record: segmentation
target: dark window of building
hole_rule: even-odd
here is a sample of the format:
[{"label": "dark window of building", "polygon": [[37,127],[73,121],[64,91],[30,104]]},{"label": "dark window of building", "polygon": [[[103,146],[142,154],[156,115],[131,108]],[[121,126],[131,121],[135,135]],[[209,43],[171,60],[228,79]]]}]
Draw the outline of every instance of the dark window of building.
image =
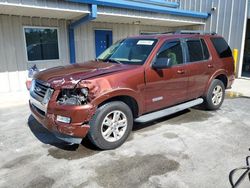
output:
[{"label": "dark window of building", "polygon": [[170,58],[171,64],[172,66],[176,65],[181,64],[183,63],[183,59],[182,48],[180,42],[181,41],[174,41],[172,42],[168,42],[163,45],[159,51],[157,55],[157,59],[165,59]]},{"label": "dark window of building", "polygon": [[58,33],[57,29],[45,28],[25,28],[24,30],[25,32],[26,46],[28,61],[47,60],[54,60],[59,59],[58,40]]},{"label": "dark window of building", "polygon": [[204,40],[202,38],[201,40],[202,45],[204,56],[204,60],[205,60],[209,59],[209,55],[210,57],[209,52],[207,46]]},{"label": "dark window of building", "polygon": [[189,54],[189,62],[191,62],[202,61],[203,59],[203,52],[200,40],[199,39],[197,40],[188,40],[187,43]]},{"label": "dark window of building", "polygon": [[245,41],[244,55],[242,69],[242,76],[245,77],[249,77],[250,79],[250,19],[248,19],[247,22],[247,27]]},{"label": "dark window of building", "polygon": [[232,53],[230,48],[227,43],[224,39],[220,37],[215,37],[217,38],[211,38],[211,40],[220,58],[232,57]]}]

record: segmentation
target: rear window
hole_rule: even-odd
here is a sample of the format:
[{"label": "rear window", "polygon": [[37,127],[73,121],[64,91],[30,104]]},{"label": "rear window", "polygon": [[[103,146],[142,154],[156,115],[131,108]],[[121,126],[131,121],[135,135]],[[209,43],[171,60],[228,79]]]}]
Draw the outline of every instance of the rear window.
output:
[{"label": "rear window", "polygon": [[187,43],[189,54],[189,62],[191,62],[202,61],[203,59],[203,52],[200,40],[199,39],[197,40],[188,40]]},{"label": "rear window", "polygon": [[230,48],[227,43],[223,38],[219,37],[215,38],[211,38],[211,40],[220,58],[223,58],[232,57],[232,53]]}]

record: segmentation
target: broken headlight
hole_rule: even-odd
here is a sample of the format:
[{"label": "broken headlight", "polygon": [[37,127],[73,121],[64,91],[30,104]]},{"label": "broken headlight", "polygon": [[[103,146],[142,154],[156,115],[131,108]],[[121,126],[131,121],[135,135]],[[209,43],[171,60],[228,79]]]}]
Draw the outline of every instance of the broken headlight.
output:
[{"label": "broken headlight", "polygon": [[61,105],[82,105],[87,103],[88,101],[88,92],[89,94],[88,88],[78,88],[74,89],[63,89],[59,95],[58,98],[57,103]]}]

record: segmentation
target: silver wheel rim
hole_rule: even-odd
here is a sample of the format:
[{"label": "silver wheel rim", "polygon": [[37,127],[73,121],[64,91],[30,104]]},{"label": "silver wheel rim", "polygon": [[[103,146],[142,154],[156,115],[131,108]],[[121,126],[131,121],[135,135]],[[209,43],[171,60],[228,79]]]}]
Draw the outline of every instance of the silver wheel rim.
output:
[{"label": "silver wheel rim", "polygon": [[212,102],[215,106],[220,104],[222,100],[223,94],[223,90],[221,86],[219,85],[218,85],[214,88],[212,96]]},{"label": "silver wheel rim", "polygon": [[125,114],[121,111],[117,110],[115,110],[106,115],[106,116],[103,121],[101,127],[101,132],[104,139],[109,142],[115,142],[121,139],[125,133],[127,128],[127,118]]}]

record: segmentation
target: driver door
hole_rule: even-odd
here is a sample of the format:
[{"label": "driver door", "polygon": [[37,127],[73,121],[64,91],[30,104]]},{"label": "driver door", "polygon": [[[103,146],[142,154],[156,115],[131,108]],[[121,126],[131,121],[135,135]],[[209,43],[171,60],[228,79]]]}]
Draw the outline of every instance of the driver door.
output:
[{"label": "driver door", "polygon": [[146,81],[145,98],[146,112],[149,112],[168,107],[178,103],[184,102],[187,97],[188,77],[188,73],[186,67],[187,67],[184,60],[183,46],[181,40],[168,40],[163,44],[157,53],[152,63],[157,64],[158,61],[161,65],[164,59],[169,64],[167,68],[156,69],[149,66],[145,69]]}]

